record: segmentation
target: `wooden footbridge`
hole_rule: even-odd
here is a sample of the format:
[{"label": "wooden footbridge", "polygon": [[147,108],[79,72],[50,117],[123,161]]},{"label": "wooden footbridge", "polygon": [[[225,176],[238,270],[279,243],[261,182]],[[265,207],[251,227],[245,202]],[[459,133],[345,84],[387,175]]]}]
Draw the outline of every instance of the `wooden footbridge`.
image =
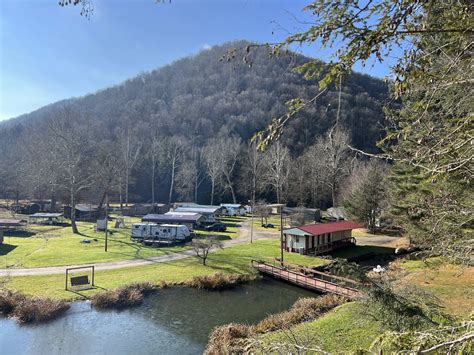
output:
[{"label": "wooden footbridge", "polygon": [[309,276],[308,274],[292,270],[284,265],[275,265],[262,261],[252,260],[252,266],[263,274],[268,275],[277,279],[280,279],[307,289],[327,293],[332,293],[348,297],[349,298],[357,298],[362,296],[362,293],[357,289],[358,283],[353,280],[309,269],[304,269],[309,271]]}]

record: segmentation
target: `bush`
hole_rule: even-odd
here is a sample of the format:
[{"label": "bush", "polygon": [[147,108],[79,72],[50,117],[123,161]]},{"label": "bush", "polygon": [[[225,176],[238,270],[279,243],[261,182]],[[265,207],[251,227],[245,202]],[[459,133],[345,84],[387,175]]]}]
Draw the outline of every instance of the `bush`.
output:
[{"label": "bush", "polygon": [[36,298],[26,298],[24,301],[19,303],[12,313],[12,316],[21,323],[36,323],[45,322],[56,318],[67,310],[70,306],[68,303],[62,300],[57,300],[46,298],[42,299]]},{"label": "bush", "polygon": [[122,286],[116,289],[102,292],[96,294],[91,297],[91,302],[94,307],[105,309],[110,308],[120,309],[124,308],[137,306],[142,303],[145,295],[155,291],[157,287],[149,282],[144,282],[142,283],[134,283]]},{"label": "bush", "polygon": [[11,316],[21,323],[37,323],[51,320],[57,317],[69,309],[69,303],[62,300],[57,300],[46,298],[30,298],[20,293],[7,290],[0,292],[0,313]]},{"label": "bush", "polygon": [[236,323],[231,323],[226,325],[220,326],[215,328],[210,335],[208,343],[205,350],[205,354],[241,354],[246,353],[246,347],[247,339],[251,337],[253,334],[251,327]]},{"label": "bush", "polygon": [[211,290],[223,290],[232,288],[239,284],[249,282],[255,280],[257,277],[253,275],[238,275],[219,273],[210,275],[198,276],[194,277],[186,282],[184,283],[188,286],[200,289]]}]

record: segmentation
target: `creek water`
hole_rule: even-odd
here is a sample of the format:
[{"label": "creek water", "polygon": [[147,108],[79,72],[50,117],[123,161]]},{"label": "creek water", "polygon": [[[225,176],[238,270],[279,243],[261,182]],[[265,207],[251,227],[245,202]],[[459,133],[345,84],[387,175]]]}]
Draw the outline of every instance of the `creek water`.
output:
[{"label": "creek water", "polygon": [[88,302],[77,302],[61,317],[51,322],[37,325],[19,325],[11,319],[0,318],[0,354],[153,354],[201,354],[206,346],[209,334],[215,326],[233,322],[255,324],[268,315],[286,310],[300,297],[316,297],[314,293],[280,282],[264,278],[263,280],[240,286],[232,290],[217,292],[213,292],[184,288],[167,289],[147,298],[142,306],[121,311],[99,311],[92,308]]}]

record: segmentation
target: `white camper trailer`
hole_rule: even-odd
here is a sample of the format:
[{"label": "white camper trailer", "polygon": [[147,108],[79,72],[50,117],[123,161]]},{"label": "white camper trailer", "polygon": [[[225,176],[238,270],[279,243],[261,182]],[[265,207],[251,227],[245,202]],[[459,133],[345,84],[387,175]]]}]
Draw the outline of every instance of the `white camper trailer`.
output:
[{"label": "white camper trailer", "polygon": [[132,230],[131,239],[140,241],[146,244],[170,244],[188,241],[191,239],[191,234],[188,227],[184,225],[161,224],[147,223],[137,223],[132,225]]}]

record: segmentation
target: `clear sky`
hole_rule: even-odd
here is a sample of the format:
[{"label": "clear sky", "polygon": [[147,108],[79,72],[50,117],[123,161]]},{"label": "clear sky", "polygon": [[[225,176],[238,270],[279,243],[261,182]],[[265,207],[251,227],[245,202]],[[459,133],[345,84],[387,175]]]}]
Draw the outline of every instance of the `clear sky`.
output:
[{"label": "clear sky", "polygon": [[[61,8],[56,0],[0,0],[0,120],[17,116],[56,101],[74,96],[81,96],[118,83],[139,73],[160,67],[177,59],[197,52],[203,48],[231,40],[242,39],[263,42],[279,41],[289,33],[304,29],[299,21],[308,19],[308,14],[301,12],[308,0],[174,0],[157,5],[156,0],[94,0],[95,11],[89,20],[79,15],[80,8],[71,6]],[[360,70],[379,77],[387,76],[388,68],[386,63],[368,69]],[[303,50],[306,54],[325,60],[325,55],[315,48]]]}]

